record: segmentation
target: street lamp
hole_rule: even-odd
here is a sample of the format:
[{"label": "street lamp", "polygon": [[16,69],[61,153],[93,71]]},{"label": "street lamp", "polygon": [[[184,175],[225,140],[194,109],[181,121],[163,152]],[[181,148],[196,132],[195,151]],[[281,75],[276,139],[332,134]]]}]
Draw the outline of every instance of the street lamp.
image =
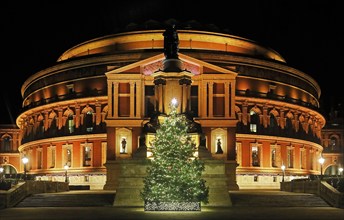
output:
[{"label": "street lamp", "polygon": [[69,167],[66,163],[64,166],[65,172],[65,182],[68,183],[69,182],[68,177],[68,172],[67,174]]},{"label": "street lamp", "polygon": [[281,167],[282,171],[282,182],[284,182],[285,171],[285,167],[286,168],[284,164],[283,163]]},{"label": "street lamp", "polygon": [[323,178],[323,164],[325,160],[323,157],[320,157],[319,160],[321,171],[320,179],[322,180]]},{"label": "street lamp", "polygon": [[3,167],[0,167],[0,183],[2,181],[4,169]]},{"label": "street lamp", "polygon": [[[339,175],[341,175],[343,174],[343,168],[341,166],[339,169],[338,167]],[[1,168],[0,167],[0,169],[1,169]]]},{"label": "street lamp", "polygon": [[27,173],[26,168],[26,164],[27,164],[29,160],[25,155],[22,159],[22,161],[24,165],[24,180],[28,179],[26,177],[26,171]]}]

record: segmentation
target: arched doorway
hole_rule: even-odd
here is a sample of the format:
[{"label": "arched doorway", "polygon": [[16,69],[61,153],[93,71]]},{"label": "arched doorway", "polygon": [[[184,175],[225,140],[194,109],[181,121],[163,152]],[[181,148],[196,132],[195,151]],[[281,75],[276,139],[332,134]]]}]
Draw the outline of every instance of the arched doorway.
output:
[{"label": "arched doorway", "polygon": [[327,167],[324,172],[324,175],[330,175],[328,176],[335,175],[341,175],[341,174],[339,170],[340,167],[337,165],[331,165]]}]

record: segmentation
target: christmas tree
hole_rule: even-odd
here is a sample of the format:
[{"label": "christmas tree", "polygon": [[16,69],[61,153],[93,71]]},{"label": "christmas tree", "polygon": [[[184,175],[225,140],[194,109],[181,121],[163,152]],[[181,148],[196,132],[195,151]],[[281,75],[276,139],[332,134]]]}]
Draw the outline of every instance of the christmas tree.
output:
[{"label": "christmas tree", "polygon": [[156,132],[156,136],[152,144],[152,148],[153,158],[150,165],[147,169],[147,175],[144,179],[144,187],[141,196],[145,202],[160,203],[166,203],[195,202],[207,204],[209,188],[205,185],[205,181],[200,177],[205,168],[203,162],[193,156],[196,150],[195,144],[187,132],[188,128],[186,119],[183,114],[177,114],[175,105],[171,104],[171,112],[159,126]]}]

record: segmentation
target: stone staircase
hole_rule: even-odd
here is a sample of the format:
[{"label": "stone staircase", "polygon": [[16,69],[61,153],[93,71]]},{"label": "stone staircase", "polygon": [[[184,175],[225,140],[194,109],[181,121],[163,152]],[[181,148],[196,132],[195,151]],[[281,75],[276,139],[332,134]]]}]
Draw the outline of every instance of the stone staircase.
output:
[{"label": "stone staircase", "polygon": [[115,196],[115,191],[93,190],[81,190],[79,191],[72,191],[56,193],[50,193],[34,194],[26,198],[18,204],[17,203],[16,207],[93,207],[108,206],[112,206]]},{"label": "stone staircase", "polygon": [[[331,207],[324,200],[314,194],[286,192],[275,190],[240,190],[238,191],[230,191],[230,196],[233,207]],[[115,191],[97,190],[75,190],[77,191],[72,191],[56,193],[50,193],[34,194],[26,198],[15,207],[96,207],[113,206],[115,197]]]},{"label": "stone staircase", "polygon": [[296,207],[329,207],[330,205],[326,203],[323,199],[316,195],[307,193],[299,193],[269,190],[263,191],[265,190],[241,190],[239,191],[230,191],[230,196],[232,201],[232,205],[235,207]]}]

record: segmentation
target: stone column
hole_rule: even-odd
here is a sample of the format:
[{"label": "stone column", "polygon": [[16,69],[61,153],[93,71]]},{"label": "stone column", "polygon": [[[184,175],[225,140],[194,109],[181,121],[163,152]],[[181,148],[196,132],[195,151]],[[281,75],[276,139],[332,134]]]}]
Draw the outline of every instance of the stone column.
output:
[{"label": "stone column", "polygon": [[187,84],[183,84],[182,87],[182,107],[181,112],[183,113],[187,111],[187,102],[188,98],[187,89]]},{"label": "stone column", "polygon": [[202,100],[198,100],[201,102],[198,102],[203,104],[202,107],[202,112],[201,117],[208,117],[207,110],[208,107],[207,102],[208,104],[207,99],[207,88],[208,84],[206,82],[201,86],[203,86],[202,91]]},{"label": "stone column", "polygon": [[135,113],[135,82],[131,82],[129,83],[130,85],[130,117],[133,118]]},{"label": "stone column", "polygon": [[142,103],[141,102],[142,98],[144,101],[144,97],[142,97],[142,93],[141,82],[139,81],[140,82],[136,82],[136,115],[134,116],[139,117],[141,117],[142,112],[141,107]]},{"label": "stone column", "polygon": [[107,90],[108,94],[108,117],[113,117],[113,93],[112,95],[113,90],[111,89],[113,89],[113,85],[111,81],[108,81],[107,87],[109,88],[107,88],[108,92]]},{"label": "stone column", "polygon": [[209,87],[209,91],[208,102],[209,104],[208,109],[209,117],[213,117],[213,84],[215,83],[211,82],[210,82],[208,83]]},{"label": "stone column", "polygon": [[113,85],[113,100],[114,102],[112,106],[113,108],[113,117],[118,118],[118,97],[119,99],[118,94],[119,84],[118,82],[114,82]]},{"label": "stone column", "polygon": [[229,95],[230,97],[230,103],[231,115],[230,115],[232,118],[235,117],[235,95],[236,95],[235,91],[236,93],[235,89],[236,89],[235,85],[235,81],[233,81],[232,83],[231,81],[230,88],[231,94]]},{"label": "stone column", "polygon": [[160,84],[158,86],[158,101],[159,105],[158,110],[159,112],[163,112],[164,111],[163,108],[163,86],[164,85]]},{"label": "stone column", "polygon": [[225,116],[226,118],[230,117],[230,96],[229,91],[230,87],[228,82],[225,82],[224,87],[225,85]]}]

